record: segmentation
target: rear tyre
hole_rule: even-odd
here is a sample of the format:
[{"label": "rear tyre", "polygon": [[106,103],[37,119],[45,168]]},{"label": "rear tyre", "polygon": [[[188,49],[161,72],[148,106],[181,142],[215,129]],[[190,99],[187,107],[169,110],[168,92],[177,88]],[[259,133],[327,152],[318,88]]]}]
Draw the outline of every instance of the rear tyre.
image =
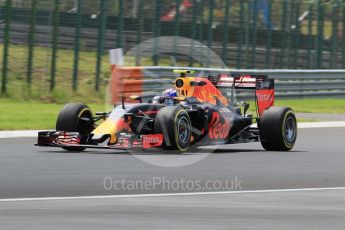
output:
[{"label": "rear tyre", "polygon": [[190,118],[188,114],[182,107],[165,107],[159,110],[155,119],[154,126],[154,133],[162,133],[164,136],[164,148],[171,150],[178,150],[182,152],[187,151],[190,145],[192,129],[191,122]]},{"label": "rear tyre", "polygon": [[[85,143],[88,136],[92,131],[94,126],[93,122],[91,109],[87,105],[76,103],[69,103],[64,106],[60,112],[57,119],[56,126],[56,131],[75,132],[79,132],[81,140],[81,144]],[[79,147],[63,147],[63,149],[70,151],[82,151],[86,148]]]},{"label": "rear tyre", "polygon": [[291,150],[294,146],[296,141],[297,135],[297,121],[294,113],[292,109],[288,107],[272,107],[265,111],[259,121],[260,137],[263,148],[269,151],[287,151]]}]

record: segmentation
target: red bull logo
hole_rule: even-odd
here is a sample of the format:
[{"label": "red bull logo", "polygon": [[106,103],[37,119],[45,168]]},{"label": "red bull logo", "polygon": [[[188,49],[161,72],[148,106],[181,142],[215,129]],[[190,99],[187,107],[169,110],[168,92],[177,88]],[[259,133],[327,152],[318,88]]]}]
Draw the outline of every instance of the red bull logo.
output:
[{"label": "red bull logo", "polygon": [[213,112],[212,117],[212,119],[209,125],[209,129],[208,134],[210,139],[224,139],[228,137],[230,131],[231,125],[230,126],[230,121],[225,118],[221,119],[220,114],[216,112]]}]

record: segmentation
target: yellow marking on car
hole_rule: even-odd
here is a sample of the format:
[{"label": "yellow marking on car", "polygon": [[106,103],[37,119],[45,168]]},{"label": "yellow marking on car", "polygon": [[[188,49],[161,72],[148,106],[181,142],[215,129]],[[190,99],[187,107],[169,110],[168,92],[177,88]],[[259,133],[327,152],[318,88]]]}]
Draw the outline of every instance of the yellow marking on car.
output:
[{"label": "yellow marking on car", "polygon": [[114,144],[116,141],[116,135],[115,135],[118,130],[117,129],[117,121],[107,120],[105,121],[99,125],[96,129],[92,131],[92,134],[96,135],[100,135],[109,134],[111,137],[109,142],[112,144]]}]

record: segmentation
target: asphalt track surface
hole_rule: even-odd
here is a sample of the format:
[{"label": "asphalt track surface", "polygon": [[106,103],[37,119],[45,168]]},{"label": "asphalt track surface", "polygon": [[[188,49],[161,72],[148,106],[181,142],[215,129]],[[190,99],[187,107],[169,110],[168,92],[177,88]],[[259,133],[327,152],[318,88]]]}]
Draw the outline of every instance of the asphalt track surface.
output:
[{"label": "asphalt track surface", "polygon": [[[293,152],[271,152],[263,151],[259,143],[226,146],[196,163],[182,167],[160,167],[149,164],[130,154],[121,152],[92,150],[81,153],[69,153],[59,149],[34,147],[35,138],[0,139],[0,217],[1,229],[125,229],[129,228],[148,229],[295,229],[345,229],[345,189],[327,190],[302,190],[306,188],[324,188],[345,187],[345,128],[313,128],[299,130],[299,137]],[[216,192],[233,189],[239,192],[231,194],[212,194],[179,196],[175,193]],[[139,182],[156,180],[157,184],[146,187],[127,187],[132,181]],[[170,193],[175,194],[166,196],[106,197],[108,195],[153,194]],[[104,186],[105,178],[125,182],[118,187]],[[158,154],[158,157],[170,159],[188,157],[188,155]],[[209,181],[217,181],[217,186],[204,188]],[[62,197],[54,200],[38,200],[45,197]],[[80,196],[104,196],[104,197],[81,199]],[[186,188],[181,181],[195,183]],[[36,200],[20,200],[16,198],[39,198]],[[237,185],[229,189],[229,183],[235,181]],[[280,191],[284,189],[302,189],[300,190]],[[256,190],[274,190],[261,193]],[[176,180],[178,186],[171,186]],[[77,197],[68,200],[63,197]],[[158,183],[158,179],[167,183]],[[150,159],[155,156],[149,154]],[[253,191],[248,193],[240,191]]]}]

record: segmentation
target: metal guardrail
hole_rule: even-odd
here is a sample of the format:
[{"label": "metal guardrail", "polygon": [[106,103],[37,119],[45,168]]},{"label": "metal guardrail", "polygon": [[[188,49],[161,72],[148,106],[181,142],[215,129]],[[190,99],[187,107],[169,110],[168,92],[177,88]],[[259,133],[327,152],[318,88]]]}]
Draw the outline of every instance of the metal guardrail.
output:
[{"label": "metal guardrail", "polygon": [[[275,80],[276,96],[280,98],[316,97],[345,97],[345,70],[244,70],[208,68],[187,68],[196,71],[196,75],[207,77],[210,74],[214,74],[225,73],[234,75],[239,74],[251,74],[266,75]],[[179,69],[179,67],[146,66],[142,68],[143,75],[143,79],[137,79],[143,82],[142,86],[144,93],[144,97],[149,97],[157,95],[167,88],[172,87],[171,82],[179,75],[172,72],[175,69]],[[131,83],[135,84],[135,80]]]}]

